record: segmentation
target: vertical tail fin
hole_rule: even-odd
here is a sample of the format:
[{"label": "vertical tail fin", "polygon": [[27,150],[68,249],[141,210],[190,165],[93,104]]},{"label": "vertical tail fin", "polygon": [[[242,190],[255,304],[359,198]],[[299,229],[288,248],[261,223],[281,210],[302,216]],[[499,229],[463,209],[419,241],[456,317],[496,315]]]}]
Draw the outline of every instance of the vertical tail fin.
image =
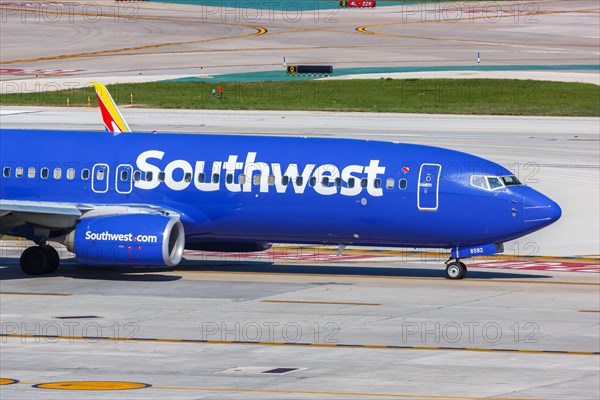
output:
[{"label": "vertical tail fin", "polygon": [[95,88],[104,124],[107,131],[112,132],[116,135],[122,132],[131,132],[130,128],[118,109],[112,97],[104,85],[96,82],[90,82]]}]

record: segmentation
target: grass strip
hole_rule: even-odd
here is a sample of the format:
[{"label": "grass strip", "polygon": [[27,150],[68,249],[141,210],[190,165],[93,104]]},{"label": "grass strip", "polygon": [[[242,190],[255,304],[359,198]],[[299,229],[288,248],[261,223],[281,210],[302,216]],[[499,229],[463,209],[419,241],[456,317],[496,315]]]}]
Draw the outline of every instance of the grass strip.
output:
[{"label": "grass strip", "polygon": [[[270,82],[229,82],[220,84],[211,82],[161,82],[109,85],[108,88],[117,104],[138,107],[191,109],[279,110],[388,112],[460,114],[495,115],[580,116],[600,116],[600,87],[592,84],[523,80],[481,79],[394,79],[386,78],[359,80],[325,80]],[[34,93],[0,94],[0,105],[66,106],[68,98],[70,106],[87,106],[89,97],[92,106],[96,106],[95,91],[90,88]],[[223,91],[221,96],[217,90],[220,85]]]}]

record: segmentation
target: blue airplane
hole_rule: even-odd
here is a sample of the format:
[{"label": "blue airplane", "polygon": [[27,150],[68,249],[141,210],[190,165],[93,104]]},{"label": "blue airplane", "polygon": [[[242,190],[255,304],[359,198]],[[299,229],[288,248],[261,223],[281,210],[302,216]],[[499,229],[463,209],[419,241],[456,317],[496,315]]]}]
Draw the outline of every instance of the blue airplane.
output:
[{"label": "blue airplane", "polygon": [[38,244],[23,251],[19,264],[26,274],[37,275],[53,273],[59,265],[59,256],[49,242],[64,243],[81,264],[174,267],[182,260],[184,249],[239,252],[264,251],[273,243],[337,244],[341,252],[346,245],[449,249],[450,255],[446,265],[446,278],[463,279],[468,269],[461,260],[503,252],[503,243],[544,228],[561,218],[561,209],[554,201],[519,181],[510,170],[485,159],[453,150],[420,145],[361,140],[293,137],[132,133],[103,84],[95,83],[105,128],[114,134],[75,131],[2,129],[0,136],[0,233],[26,238]]}]

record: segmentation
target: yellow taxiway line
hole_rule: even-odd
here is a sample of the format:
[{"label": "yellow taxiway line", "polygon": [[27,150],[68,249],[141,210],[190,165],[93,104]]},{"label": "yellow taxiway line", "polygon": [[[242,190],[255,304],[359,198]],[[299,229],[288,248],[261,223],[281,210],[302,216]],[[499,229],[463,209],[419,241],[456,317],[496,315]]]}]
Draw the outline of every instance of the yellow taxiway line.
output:
[{"label": "yellow taxiway line", "polygon": [[344,302],[322,301],[310,301],[288,300],[262,300],[259,302],[270,303],[281,303],[300,304],[304,304],[327,305],[347,305],[370,306],[380,306],[383,304],[377,303],[371,303],[349,302]]},{"label": "yellow taxiway line", "polygon": [[38,383],[32,382],[21,382],[14,379],[0,378],[0,385],[5,385],[17,383],[24,385],[30,385],[35,388],[40,389],[66,390],[69,391],[106,391],[123,390],[146,389],[155,389],[159,390],[215,392],[238,393],[286,394],[299,395],[327,395],[349,397],[355,396],[366,397],[388,397],[403,398],[436,399],[499,400],[533,400],[529,398],[500,397],[482,397],[470,395],[434,395],[407,393],[383,393],[340,391],[295,390],[293,389],[261,389],[239,388],[215,387],[194,387],[172,386],[157,386],[146,383],[118,381],[77,381],[55,382]]},{"label": "yellow taxiway line", "polygon": [[39,296],[72,296],[72,294],[60,293],[51,293],[31,292],[18,292],[2,291],[1,293],[0,291],[0,295],[18,295]]},{"label": "yellow taxiway line", "polygon": [[449,351],[503,353],[549,354],[558,355],[600,356],[600,352],[588,351],[556,350],[524,349],[494,348],[462,347],[430,346],[390,345],[358,344],[330,343],[290,342],[237,341],[198,339],[158,338],[136,337],[109,337],[58,335],[12,334],[0,334],[0,337],[5,338],[34,339],[67,340],[70,342],[76,340],[91,343],[102,341],[105,342],[120,342],[129,343],[142,342],[165,343],[233,345],[262,346],[295,347],[308,347],[358,349],[387,350]]}]

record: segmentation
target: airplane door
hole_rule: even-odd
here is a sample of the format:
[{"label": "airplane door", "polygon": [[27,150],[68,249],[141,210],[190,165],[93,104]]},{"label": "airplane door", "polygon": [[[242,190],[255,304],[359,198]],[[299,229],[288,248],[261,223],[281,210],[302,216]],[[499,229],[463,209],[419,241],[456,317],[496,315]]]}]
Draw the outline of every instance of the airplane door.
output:
[{"label": "airplane door", "polygon": [[109,185],[108,177],[109,173],[109,166],[106,164],[94,164],[92,171],[92,181],[91,183],[92,191],[96,193],[105,193],[108,191]]},{"label": "airplane door", "polygon": [[117,193],[122,194],[128,194],[132,192],[133,184],[133,167],[128,164],[122,164],[117,167],[115,177],[115,186]]},{"label": "airplane door", "polygon": [[441,174],[441,165],[439,164],[425,163],[421,165],[419,173],[419,185],[417,195],[418,211],[437,211],[439,203],[439,181]]}]

